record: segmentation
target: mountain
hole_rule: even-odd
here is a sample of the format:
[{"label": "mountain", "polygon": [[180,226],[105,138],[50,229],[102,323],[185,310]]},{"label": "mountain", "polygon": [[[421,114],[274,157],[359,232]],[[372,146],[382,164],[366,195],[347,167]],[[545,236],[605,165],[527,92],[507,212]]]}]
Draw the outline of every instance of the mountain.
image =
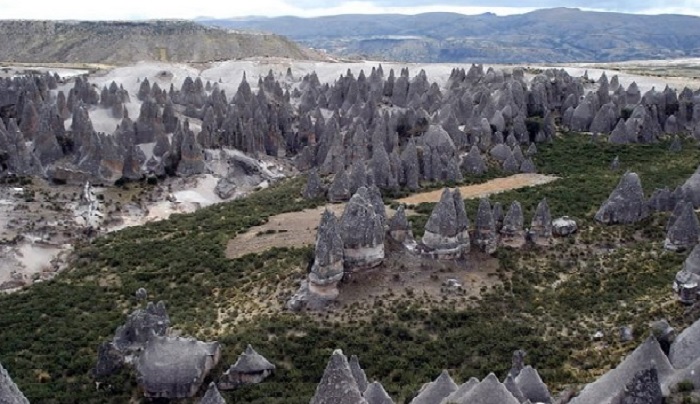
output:
[{"label": "mountain", "polygon": [[6,20],[0,22],[0,61],[11,62],[42,62],[126,64],[139,61],[202,62],[258,56],[271,56],[298,59],[314,59],[319,58],[313,52],[303,49],[293,42],[281,36],[270,34],[234,33],[220,28],[206,27],[190,21],[157,21],[135,22],[117,21],[73,22]]},{"label": "mountain", "polygon": [[453,13],[431,13],[415,15],[345,15],[311,18],[288,17],[235,20],[199,20],[206,25],[274,33],[286,36],[304,45],[342,56],[416,62],[480,62],[505,63],[617,61],[639,59],[661,59],[700,56],[700,18],[680,15],[642,15],[583,11],[571,8],[541,9],[521,15],[499,16],[490,13],[471,16]]}]

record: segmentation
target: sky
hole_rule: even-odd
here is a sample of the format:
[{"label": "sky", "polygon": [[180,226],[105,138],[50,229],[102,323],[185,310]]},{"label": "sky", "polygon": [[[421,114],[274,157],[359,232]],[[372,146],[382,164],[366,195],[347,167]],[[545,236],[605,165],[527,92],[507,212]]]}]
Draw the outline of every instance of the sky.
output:
[{"label": "sky", "polygon": [[265,16],[270,17],[286,15],[309,17],[354,13],[369,14],[389,13],[412,14],[441,11],[468,14],[478,14],[490,12],[500,15],[520,14],[540,8],[559,7],[577,7],[585,10],[651,14],[674,13],[700,16],[700,0],[607,0],[574,0],[563,2],[559,0],[433,0],[357,0],[353,1],[337,0],[198,0],[194,1],[170,0],[121,0],[109,2],[90,0],[36,0],[30,1],[0,0],[0,19],[34,19],[117,20],[168,19],[190,19],[201,17],[228,18],[250,16]]}]

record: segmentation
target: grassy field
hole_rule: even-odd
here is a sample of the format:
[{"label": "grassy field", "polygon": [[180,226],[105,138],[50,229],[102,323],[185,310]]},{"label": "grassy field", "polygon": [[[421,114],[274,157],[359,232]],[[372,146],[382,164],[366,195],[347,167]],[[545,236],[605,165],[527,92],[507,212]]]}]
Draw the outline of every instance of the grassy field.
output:
[{"label": "grassy field", "polygon": [[[296,199],[304,180],[292,180],[258,192],[248,198],[101,237],[89,245],[78,246],[71,269],[54,280],[0,298],[0,360],[32,403],[122,403],[140,396],[134,377],[127,370],[96,387],[89,370],[95,365],[97,344],[109,338],[138,303],[132,296],[143,285],[150,293],[149,299],[166,301],[173,326],[187,335],[223,343],[223,358],[211,376],[217,377],[249,343],[279,367],[266,383],[227,393],[228,402],[271,403],[308,403],[333,348],[341,348],[348,354],[357,354],[370,379],[380,380],[398,403],[411,398],[422,384],[433,379],[446,367],[459,383],[471,376],[482,377],[492,371],[502,378],[509,367],[511,352],[519,347],[528,351],[527,362],[538,368],[545,382],[554,390],[589,381],[615,364],[648,334],[647,322],[664,317],[678,328],[692,320],[683,316],[683,308],[676,304],[669,285],[686,255],[665,252],[662,245],[667,214],[658,214],[637,225],[606,227],[594,223],[593,216],[627,168],[639,173],[648,197],[656,186],[676,187],[694,172],[700,160],[700,150],[689,141],[681,154],[668,153],[668,143],[626,146],[593,143],[584,135],[560,136],[552,145],[541,145],[535,162],[540,172],[563,177],[550,184],[502,193],[491,198],[507,207],[516,199],[522,203],[527,224],[539,200],[547,197],[554,217],[568,215],[578,220],[581,230],[575,238],[557,241],[551,247],[519,250],[498,249],[500,286],[482,291],[481,298],[462,308],[409,293],[388,303],[351,307],[343,314],[344,322],[325,314],[294,314],[278,310],[282,299],[303,277],[314,250],[281,248],[232,260],[224,257],[227,240],[274,215],[317,206],[321,202]],[[432,205],[420,204],[411,220],[419,236]],[[619,343],[616,330],[625,324],[635,326],[635,342]],[[623,168],[615,173],[608,166],[617,154]],[[478,201],[467,201],[467,212],[473,221]],[[591,335],[600,329],[606,334],[602,341],[591,341]]]}]

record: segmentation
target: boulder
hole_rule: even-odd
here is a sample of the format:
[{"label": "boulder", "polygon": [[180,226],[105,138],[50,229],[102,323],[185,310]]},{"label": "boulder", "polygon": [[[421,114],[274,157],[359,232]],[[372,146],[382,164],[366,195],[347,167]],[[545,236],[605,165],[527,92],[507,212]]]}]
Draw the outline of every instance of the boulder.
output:
[{"label": "boulder", "polygon": [[221,349],[218,342],[204,342],[185,338],[152,336],[146,344],[135,365],[139,381],[145,397],[174,399],[191,397],[195,395],[209,372],[219,361]]},{"label": "boulder", "polygon": [[622,177],[619,183],[597,212],[595,216],[595,220],[604,224],[627,224],[639,222],[649,216],[649,210],[644,195],[639,176],[635,173],[631,172],[626,172]]},{"label": "boulder", "polygon": [[552,221],[552,231],[555,236],[565,237],[571,235],[577,231],[577,222],[567,216],[563,216]]},{"label": "boulder", "polygon": [[276,367],[264,357],[256,352],[251,345],[247,345],[246,350],[240,354],[237,360],[222,376],[218,385],[222,390],[230,390],[242,385],[251,384],[259,384],[272,374]]},{"label": "boulder", "polygon": [[323,375],[309,404],[368,404],[367,400],[363,398],[346,357],[341,350],[335,350],[328,363]]},{"label": "boulder", "polygon": [[700,244],[696,244],[692,251],[685,260],[681,270],[676,275],[673,287],[675,291],[679,296],[680,300],[686,303],[694,303],[697,299],[697,293],[700,286]]}]

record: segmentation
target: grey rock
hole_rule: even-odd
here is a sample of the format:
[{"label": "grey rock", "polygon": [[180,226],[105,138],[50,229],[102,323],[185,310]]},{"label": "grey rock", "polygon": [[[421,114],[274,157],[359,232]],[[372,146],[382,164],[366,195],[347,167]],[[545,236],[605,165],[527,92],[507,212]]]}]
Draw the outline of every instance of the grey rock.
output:
[{"label": "grey rock", "polygon": [[92,371],[92,375],[98,380],[111,376],[123,367],[124,363],[124,354],[120,351],[117,348],[113,342],[103,342],[98,348],[96,367]]},{"label": "grey rock", "polygon": [[[514,174],[519,172],[520,171],[521,163],[520,165],[516,159],[515,159],[513,155],[511,155],[508,159],[503,162],[503,169],[504,173],[510,174]],[[527,165],[526,168],[528,168]],[[534,168],[534,163],[533,166]]]},{"label": "grey rock", "polygon": [[354,378],[357,383],[359,390],[363,392],[367,389],[368,383],[366,375],[364,371],[360,366],[358,357],[356,355],[352,355],[349,361],[349,365]]},{"label": "grey rock", "polygon": [[472,146],[469,153],[465,156],[462,162],[461,166],[464,171],[468,174],[477,175],[482,175],[486,170],[486,164],[484,160],[478,147],[476,146]]},{"label": "grey rock", "polygon": [[328,363],[323,375],[309,404],[368,404],[362,395],[353,376],[347,359],[341,350],[335,350]]},{"label": "grey rock", "polygon": [[436,380],[423,386],[419,393],[409,404],[429,404],[440,403],[445,398],[457,390],[458,386],[454,382],[447,371],[443,370]]},{"label": "grey rock", "polygon": [[638,222],[648,217],[649,213],[647,205],[639,176],[635,173],[631,172],[627,172],[622,177],[619,183],[605,202],[601,206],[595,216],[595,220],[601,223],[608,224],[628,224]]},{"label": "grey rock", "polygon": [[0,364],[0,402],[3,404],[29,404],[28,400],[13,381],[5,368]]},{"label": "grey rock", "polygon": [[513,351],[511,363],[512,362],[511,368],[509,371],[509,375],[513,377],[513,378],[517,377],[525,366],[525,360],[526,352],[521,349]]},{"label": "grey rock", "polygon": [[457,390],[452,393],[441,401],[440,404],[448,404],[459,403],[463,402],[464,398],[475,386],[479,384],[479,380],[473,377],[466,382],[458,386]]},{"label": "grey rock", "polygon": [[344,169],[340,171],[341,172],[336,173],[330,187],[328,191],[328,200],[334,203],[339,202],[343,202],[349,200],[351,196],[349,183],[347,175]]},{"label": "grey rock", "polygon": [[534,215],[531,222],[530,230],[539,238],[550,238],[552,235],[552,223],[551,216],[548,204],[545,197],[538,205]]},{"label": "grey rock", "polygon": [[309,281],[315,285],[331,285],[335,286],[343,277],[344,267],[343,253],[344,245],[340,232],[340,227],[334,214],[328,210],[324,210],[317,232],[315,251],[315,258],[309,276]]},{"label": "grey rock", "polygon": [[247,345],[246,350],[240,354],[237,360],[222,376],[218,385],[222,390],[227,390],[234,389],[242,385],[251,384],[257,384],[263,381],[273,373],[276,367],[264,357],[255,351],[251,345]]},{"label": "grey rock", "polygon": [[620,165],[619,156],[616,156],[613,160],[610,165],[610,169],[613,171],[617,171],[619,169]]},{"label": "grey rock", "polygon": [[620,341],[623,342],[629,342],[634,340],[634,335],[632,327],[628,326],[622,326],[624,327],[620,327]]},{"label": "grey rock", "polygon": [[535,143],[531,143],[527,150],[525,154],[526,156],[531,157],[537,154],[537,147]]},{"label": "grey rock", "polygon": [[404,181],[401,183],[411,190],[417,190],[419,186],[420,171],[418,157],[416,146],[414,141],[411,138],[401,154],[401,158],[403,174]]},{"label": "grey rock", "polygon": [[367,186],[367,173],[365,167],[365,162],[358,160],[353,163],[349,176],[349,188],[350,194],[356,193],[359,188]]},{"label": "grey rock", "polygon": [[682,207],[680,214],[669,229],[664,244],[665,248],[672,251],[682,251],[694,247],[698,242],[698,238],[700,235],[700,223],[694,210],[691,202],[679,202]]},{"label": "grey rock", "polygon": [[344,245],[345,269],[350,272],[377,266],[382,263],[384,258],[384,229],[381,217],[377,214],[369,192],[366,188],[362,187],[348,202],[340,219],[340,231]]},{"label": "grey rock", "polygon": [[503,384],[508,391],[521,403],[525,402],[527,399],[516,383],[514,377],[509,374],[504,381]]},{"label": "grey rock", "polygon": [[700,165],[697,170],[685,181],[681,187],[682,191],[687,198],[692,201],[695,208],[700,208]]},{"label": "grey rock", "polygon": [[211,382],[208,387],[206,392],[199,403],[200,404],[226,404],[226,401],[220,393],[215,383]]},{"label": "grey rock", "polygon": [[204,161],[204,155],[203,150],[196,138],[195,134],[189,130],[189,124],[186,122],[183,129],[182,138],[182,143],[180,149],[180,159],[177,168],[177,174],[185,176],[190,176],[205,173],[206,169]]},{"label": "grey rock", "polygon": [[686,368],[697,359],[700,358],[700,321],[695,321],[692,325],[681,332],[674,340],[670,347],[669,358],[672,365],[677,369]]},{"label": "grey rock", "polygon": [[[422,244],[432,250],[441,252],[447,256],[460,256],[469,249],[469,235],[467,229],[462,229],[457,219],[457,207],[452,193],[448,188],[444,188],[441,198],[434,208],[426,224]],[[461,200],[462,208],[463,210],[463,203]]]},{"label": "grey rock", "polygon": [[611,133],[609,137],[609,142],[615,144],[626,144],[630,143],[630,137],[627,131],[627,127],[625,123],[624,119],[620,118],[618,122]]},{"label": "grey rock", "polygon": [[552,221],[552,231],[554,235],[561,237],[565,237],[575,233],[578,229],[576,221],[575,221],[567,216],[563,216]]},{"label": "grey rock", "polygon": [[490,155],[495,159],[501,162],[505,161],[513,155],[511,148],[504,144],[500,143],[493,147],[490,151]]},{"label": "grey rock", "polygon": [[383,386],[378,382],[376,381],[369,384],[366,390],[364,391],[363,396],[367,403],[368,404],[394,404],[394,402],[385,390]]},{"label": "grey rock", "polygon": [[527,158],[521,163],[519,171],[522,173],[536,173],[537,171],[534,163],[532,159],[531,158]]},{"label": "grey rock", "polygon": [[143,347],[152,336],[164,336],[170,324],[170,320],[164,303],[160,301],[156,304],[149,302],[145,309],[137,309],[128,316],[124,325],[117,328],[113,341],[116,347],[121,351],[125,351],[131,349],[137,349]]},{"label": "grey rock", "polygon": [[523,234],[523,230],[524,220],[522,208],[518,201],[513,201],[503,220],[503,226],[500,233],[506,238],[517,239],[522,238]]},{"label": "grey rock", "polygon": [[307,182],[302,192],[302,196],[306,199],[314,199],[319,198],[324,196],[325,192],[322,182],[316,169],[312,169],[309,173],[307,178]]},{"label": "grey rock", "polygon": [[674,210],[673,196],[671,192],[668,187],[661,189],[656,189],[652,194],[648,202],[649,208],[651,211],[660,212],[668,212]]},{"label": "grey rock", "polygon": [[406,216],[405,211],[405,205],[400,205],[393,217],[388,222],[390,236],[396,241],[400,243],[412,244],[414,241],[411,225]]},{"label": "grey rock", "polygon": [[135,296],[137,300],[146,300],[148,295],[147,292],[147,290],[145,288],[141,287],[135,292]]},{"label": "grey rock", "polygon": [[525,397],[527,399],[535,403],[543,403],[547,404],[551,403],[551,395],[547,387],[543,382],[536,370],[530,366],[525,366],[515,378],[515,382]]},{"label": "grey rock", "polygon": [[653,368],[638,371],[632,380],[626,386],[619,404],[662,404],[664,400],[657,370]]},{"label": "grey rock", "polygon": [[500,232],[501,229],[503,225],[504,215],[503,209],[501,203],[499,202],[495,202],[492,206],[492,215],[496,226],[496,230]]},{"label": "grey rock", "polygon": [[145,397],[154,398],[185,398],[194,396],[211,369],[218,363],[220,356],[220,347],[218,342],[202,342],[191,339],[153,336],[146,344],[135,365],[139,382],[144,392]]},{"label": "grey rock", "polygon": [[457,404],[519,404],[518,400],[516,399],[496,377],[493,373],[491,373],[477,385],[470,390]]},{"label": "grey rock", "polygon": [[498,244],[495,222],[493,218],[491,206],[489,200],[483,197],[480,201],[475,222],[475,229],[473,237],[473,243],[484,252],[491,254],[496,251]]},{"label": "grey rock", "polygon": [[669,151],[675,153],[679,153],[682,151],[683,147],[679,137],[678,135],[674,136],[673,140],[670,146],[669,147]]}]

